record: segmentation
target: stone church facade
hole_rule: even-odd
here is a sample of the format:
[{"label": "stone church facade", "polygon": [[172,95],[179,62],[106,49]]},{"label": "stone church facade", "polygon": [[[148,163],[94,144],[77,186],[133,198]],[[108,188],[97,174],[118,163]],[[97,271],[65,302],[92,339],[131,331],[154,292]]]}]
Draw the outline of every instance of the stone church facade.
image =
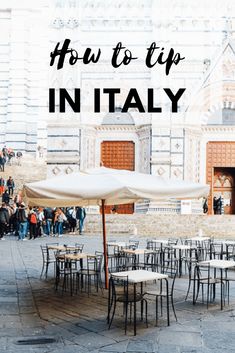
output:
[{"label": "stone church facade", "polygon": [[[235,7],[232,1],[211,1],[190,2],[186,1],[136,0],[125,1],[57,0],[50,8],[45,0],[40,8],[0,8],[1,21],[4,25],[6,35],[1,34],[0,61],[2,71],[0,124],[0,146],[7,145],[26,154],[38,155],[41,150],[47,163],[48,176],[67,174],[102,164],[110,167],[128,169],[178,179],[211,184],[211,193],[208,199],[209,213],[213,213],[213,197],[223,196],[225,213],[235,214]],[[101,47],[103,56],[98,65],[79,65],[58,71],[49,65],[48,53],[53,50],[57,42],[70,37],[72,47],[81,52],[87,47],[94,48]],[[160,68],[149,70],[144,64],[143,54],[152,41],[166,48],[172,47],[186,57],[184,62],[173,69],[168,78]],[[66,114],[48,112],[48,87],[64,87],[72,94],[74,88],[79,87],[82,91],[82,113],[74,113],[69,107]],[[156,105],[162,106],[162,113],[142,114],[132,109],[124,114],[119,111],[131,86],[137,89],[145,104],[147,88],[154,88]],[[107,102],[102,105],[101,113],[94,114],[90,104],[94,88],[121,87],[121,94],[117,97],[115,113],[108,113]],[[121,67],[117,70],[113,69],[108,61],[112,47],[119,41],[131,48],[140,59],[127,67]],[[165,203],[144,203],[135,206],[137,211],[180,212],[182,208],[181,202],[173,200]],[[171,113],[170,105],[161,92],[162,87],[169,87],[173,90],[183,86],[187,89],[180,102],[178,113]],[[192,201],[187,212],[202,212],[202,201]]]}]

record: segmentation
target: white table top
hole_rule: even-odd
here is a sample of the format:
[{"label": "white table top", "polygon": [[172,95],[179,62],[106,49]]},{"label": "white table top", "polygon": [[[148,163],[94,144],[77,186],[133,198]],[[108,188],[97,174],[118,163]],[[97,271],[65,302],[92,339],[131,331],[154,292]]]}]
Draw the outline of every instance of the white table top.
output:
[{"label": "white table top", "polygon": [[138,283],[155,280],[167,279],[168,277],[168,275],[164,274],[156,273],[158,272],[153,272],[145,270],[132,270],[130,271],[126,271],[111,273],[112,276],[119,278],[124,277],[128,277],[128,282],[133,283]]},{"label": "white table top", "polygon": [[150,241],[154,242],[155,243],[168,244],[169,242],[169,240],[167,239],[151,239]]},{"label": "white table top", "polygon": [[220,260],[215,259],[211,260],[199,262],[199,265],[210,265],[210,267],[220,269],[226,269],[230,268],[235,267],[235,261],[221,260]]},{"label": "white table top", "polygon": [[227,240],[225,241],[221,242],[226,245],[235,245],[235,240]]},{"label": "white table top", "polygon": [[173,249],[186,250],[195,249],[189,245],[179,244],[177,244],[172,246]]},{"label": "white table top", "polygon": [[107,242],[108,247],[109,246],[111,246],[116,247],[114,246],[121,247],[125,247],[129,244],[125,242]]},{"label": "white table top", "polygon": [[202,241],[206,241],[212,239],[210,237],[206,236],[196,236],[194,237],[186,239],[188,240],[195,241],[200,241],[198,242]]},{"label": "white table top", "polygon": [[134,249],[136,250],[130,249],[122,249],[122,252],[127,254],[138,255],[144,254],[147,253],[151,253],[155,252],[153,250],[145,249]]}]

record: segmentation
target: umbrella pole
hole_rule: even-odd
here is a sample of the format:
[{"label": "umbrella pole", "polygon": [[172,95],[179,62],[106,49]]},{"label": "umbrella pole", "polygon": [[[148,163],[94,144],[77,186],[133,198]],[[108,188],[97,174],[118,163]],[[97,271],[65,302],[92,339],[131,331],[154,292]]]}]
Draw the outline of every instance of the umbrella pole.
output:
[{"label": "umbrella pole", "polygon": [[102,199],[102,219],[103,237],[103,245],[104,261],[105,279],[105,288],[108,289],[108,266],[107,249],[106,234],[106,230],[105,213],[105,200]]}]

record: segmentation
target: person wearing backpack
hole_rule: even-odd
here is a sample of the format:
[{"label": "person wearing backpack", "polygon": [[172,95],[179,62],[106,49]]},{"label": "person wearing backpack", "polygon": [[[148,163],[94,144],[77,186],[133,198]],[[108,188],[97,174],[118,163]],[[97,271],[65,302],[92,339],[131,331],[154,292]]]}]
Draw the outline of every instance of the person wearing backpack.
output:
[{"label": "person wearing backpack", "polygon": [[29,239],[35,239],[37,236],[37,216],[35,211],[32,207],[29,213],[29,229],[30,235]]}]

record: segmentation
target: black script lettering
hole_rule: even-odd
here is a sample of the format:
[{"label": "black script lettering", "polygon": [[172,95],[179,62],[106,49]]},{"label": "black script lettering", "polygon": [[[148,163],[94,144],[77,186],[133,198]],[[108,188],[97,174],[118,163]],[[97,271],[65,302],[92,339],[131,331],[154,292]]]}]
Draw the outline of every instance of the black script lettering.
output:
[{"label": "black script lettering", "polygon": [[151,68],[157,64],[163,65],[166,64],[165,70],[166,74],[167,75],[168,75],[173,64],[178,65],[178,64],[180,61],[185,59],[185,57],[181,57],[179,53],[174,54],[174,50],[175,49],[171,48],[166,59],[164,61],[163,57],[164,53],[164,48],[161,48],[161,51],[156,60],[154,62],[153,60],[153,56],[156,50],[159,49],[160,49],[160,47],[157,47],[155,42],[153,42],[147,50],[147,53],[145,62],[147,67]]},{"label": "black script lettering", "polygon": [[70,40],[71,39],[65,39],[61,49],[59,49],[60,43],[61,42],[58,42],[53,52],[50,53],[51,60],[50,62],[50,66],[54,66],[55,59],[57,56],[59,57],[57,65],[57,70],[62,69],[64,64],[65,56],[70,53],[69,63],[70,65],[74,65],[78,60],[82,60],[83,64],[96,63],[98,62],[101,54],[101,49],[99,48],[97,53],[96,54],[92,53],[92,52],[91,48],[86,48],[86,49],[83,56],[81,57],[78,56],[78,52],[74,49],[73,48],[69,48]]},{"label": "black script lettering", "polygon": [[111,63],[113,67],[117,68],[123,64],[124,65],[128,65],[131,61],[132,60],[138,59],[137,57],[133,57],[132,54],[132,52],[128,49],[125,50],[124,52],[124,56],[120,63],[117,63],[117,60],[121,50],[127,48],[123,46],[121,42],[119,42],[113,50],[114,51],[112,56]]}]

